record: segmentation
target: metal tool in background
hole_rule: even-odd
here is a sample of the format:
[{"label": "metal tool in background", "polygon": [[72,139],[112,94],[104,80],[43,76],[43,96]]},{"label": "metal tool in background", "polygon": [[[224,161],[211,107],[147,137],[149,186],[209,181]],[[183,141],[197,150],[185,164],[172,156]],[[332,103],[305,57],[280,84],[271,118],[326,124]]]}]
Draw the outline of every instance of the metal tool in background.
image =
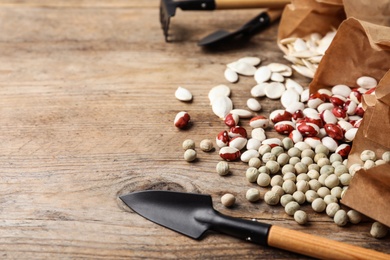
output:
[{"label": "metal tool in background", "polygon": [[201,39],[198,43],[199,46],[215,46],[225,42],[237,39],[249,38],[260,31],[266,28],[275,21],[280,18],[281,14],[282,14],[282,10],[269,10],[261,13],[255,17],[238,29],[232,32],[224,30],[219,30],[212,33]]},{"label": "metal tool in background", "polygon": [[386,260],[390,259],[390,255],[340,242],[309,234],[255,221],[248,220],[227,216],[220,213],[213,208],[211,196],[207,195],[169,191],[162,191],[151,190],[135,192],[119,197],[125,204],[140,215],[151,221],[175,231],[195,239],[200,239],[206,231],[210,230],[226,234],[258,244],[277,248],[317,258],[338,259],[381,259]]},{"label": "metal tool in background", "polygon": [[236,9],[259,8],[282,9],[286,5],[292,1],[286,0],[160,0],[160,21],[163,31],[166,42],[169,42],[169,32],[170,18],[174,16],[178,7],[182,10],[202,10],[206,11],[228,9]]}]

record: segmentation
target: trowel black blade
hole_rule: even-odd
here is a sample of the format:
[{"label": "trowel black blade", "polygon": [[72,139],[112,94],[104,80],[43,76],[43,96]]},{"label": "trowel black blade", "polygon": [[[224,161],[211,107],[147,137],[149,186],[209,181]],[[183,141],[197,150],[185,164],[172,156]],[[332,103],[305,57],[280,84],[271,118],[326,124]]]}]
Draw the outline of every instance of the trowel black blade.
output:
[{"label": "trowel black blade", "polygon": [[235,218],[223,215],[215,210],[212,205],[212,198],[208,195],[167,191],[162,191],[150,190],[148,191],[141,191],[128,194],[120,197],[125,204],[142,216],[151,221],[195,239],[200,239],[207,230],[212,230],[230,235],[253,242],[266,245],[268,233],[270,225],[254,221]]}]

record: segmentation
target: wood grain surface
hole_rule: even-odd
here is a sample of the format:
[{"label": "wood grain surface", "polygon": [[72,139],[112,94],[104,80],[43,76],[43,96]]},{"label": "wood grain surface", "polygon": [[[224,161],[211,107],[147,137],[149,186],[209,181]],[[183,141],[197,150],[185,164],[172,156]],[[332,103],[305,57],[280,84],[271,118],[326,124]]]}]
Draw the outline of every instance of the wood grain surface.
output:
[{"label": "wood grain surface", "polygon": [[[191,163],[184,162],[181,142],[190,137],[197,143],[206,138],[214,140],[217,133],[227,127],[212,113],[207,95],[211,87],[221,84],[230,85],[235,108],[246,108],[246,101],[255,82],[252,77],[241,77],[238,84],[228,84],[222,75],[226,64],[244,56],[258,56],[266,64],[272,62],[286,62],[276,44],[277,23],[246,42],[225,45],[213,50],[198,48],[196,41],[219,28],[234,30],[259,13],[259,9],[232,11],[198,12],[178,10],[171,22],[172,43],[166,43],[159,23],[159,0],[66,1],[36,0],[5,0],[0,2],[0,258],[5,259],[270,259],[306,259],[306,257],[275,249],[259,246],[222,235],[209,232],[202,241],[196,241],[147,221],[129,209],[117,197],[136,190],[163,189],[211,194],[216,209],[231,216],[249,218],[383,252],[390,253],[390,237],[378,241],[369,235],[371,220],[366,220],[358,225],[337,226],[324,214],[313,213],[309,206],[304,207],[309,214],[310,224],[302,227],[285,214],[281,206],[270,207],[263,202],[249,203],[245,198],[246,189],[257,185],[248,183],[245,178],[246,163],[231,163],[231,175],[220,177],[215,171],[215,166],[220,159],[217,150],[207,154],[198,149],[198,161]],[[183,131],[173,127],[174,116],[181,110],[189,111],[192,119],[192,127]],[[184,103],[175,99],[174,92],[179,85],[190,89],[194,96],[192,103]],[[237,205],[230,210],[220,204],[220,196],[227,192],[237,195]],[[263,109],[260,114],[266,115],[280,106],[280,102],[262,99]],[[295,79],[306,86],[309,81],[295,74]],[[244,120],[241,125],[248,127],[248,121]],[[271,130],[267,136],[277,136]]]}]

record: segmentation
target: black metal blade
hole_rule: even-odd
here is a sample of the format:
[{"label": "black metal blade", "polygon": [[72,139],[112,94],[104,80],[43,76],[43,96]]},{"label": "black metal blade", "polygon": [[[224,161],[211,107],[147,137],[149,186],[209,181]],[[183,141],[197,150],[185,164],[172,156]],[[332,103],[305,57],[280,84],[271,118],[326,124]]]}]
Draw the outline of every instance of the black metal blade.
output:
[{"label": "black metal blade", "polygon": [[208,223],[197,221],[197,216],[202,215],[206,212],[214,211],[212,207],[212,200],[209,195],[205,195],[189,193],[184,193],[169,191],[158,191],[151,190],[145,191],[136,192],[126,195],[120,197],[123,202],[137,213],[149,220],[178,232],[198,240],[206,230],[210,229]]}]

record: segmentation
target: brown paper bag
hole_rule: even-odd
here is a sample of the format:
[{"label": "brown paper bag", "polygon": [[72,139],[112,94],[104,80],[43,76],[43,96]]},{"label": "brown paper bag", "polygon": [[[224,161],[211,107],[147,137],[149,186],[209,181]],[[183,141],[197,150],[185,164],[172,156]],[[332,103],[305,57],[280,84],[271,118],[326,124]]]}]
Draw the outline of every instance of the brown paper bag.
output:
[{"label": "brown paper bag", "polygon": [[[278,43],[282,51],[287,52],[279,42],[281,39],[294,36],[305,38],[315,31],[324,35],[333,28],[337,28],[336,36],[326,52],[310,85],[310,93],[322,88],[330,88],[338,84],[343,84],[356,88],[356,79],[361,76],[371,76],[380,81],[376,91],[376,96],[364,96],[366,111],[361,125],[354,140],[351,152],[348,158],[349,164],[360,161],[360,152],[369,148],[380,155],[386,150],[390,150],[390,28],[382,25],[390,25],[390,5],[387,0],[370,1],[366,0],[355,1],[345,0],[341,3],[337,1],[330,2],[300,1],[294,1],[284,9],[279,28]],[[390,163],[367,170],[362,170],[356,173],[351,182],[349,188],[341,202],[346,205],[390,227]],[[348,18],[343,17],[344,10]]]},{"label": "brown paper bag", "polygon": [[379,25],[383,25],[390,26],[390,1],[386,0],[374,0],[376,1],[368,0],[358,0],[360,1],[352,0],[343,0],[344,8],[347,17],[353,17],[356,19],[368,22]]},{"label": "brown paper bag", "polygon": [[357,20],[353,18],[347,18],[339,27],[337,33],[325,54],[318,68],[314,78],[310,85],[310,92],[314,92],[322,88],[330,88],[338,84],[344,84],[353,87],[357,87],[356,83],[356,79],[361,76],[369,76],[373,77],[379,81],[384,75],[390,67],[390,27],[377,25],[367,22]]},{"label": "brown paper bag", "polygon": [[389,201],[390,195],[390,164],[383,164],[367,170],[359,170],[352,179],[350,185],[341,202],[346,205],[381,223],[390,227],[390,205]]},{"label": "brown paper bag", "polygon": [[[364,96],[363,100],[366,110],[363,119],[353,143],[352,149],[348,158],[348,165],[355,163],[361,163],[360,156],[361,152],[367,149],[375,151],[376,155],[380,156],[386,151],[390,151],[390,68],[376,88],[375,95]],[[342,203],[390,227],[390,205],[389,201],[390,195],[390,164],[386,164],[374,167],[368,170],[361,170],[356,173],[352,179],[350,185],[341,202]]]},{"label": "brown paper bag", "polygon": [[343,8],[342,0],[316,0],[318,1],[310,0],[292,0],[291,4],[286,5],[281,18],[278,30],[278,43],[283,51],[282,47],[279,43],[280,39],[291,37],[305,37],[310,35],[311,33],[316,32],[324,35],[333,29],[337,29],[340,24],[345,18],[345,14]]}]

